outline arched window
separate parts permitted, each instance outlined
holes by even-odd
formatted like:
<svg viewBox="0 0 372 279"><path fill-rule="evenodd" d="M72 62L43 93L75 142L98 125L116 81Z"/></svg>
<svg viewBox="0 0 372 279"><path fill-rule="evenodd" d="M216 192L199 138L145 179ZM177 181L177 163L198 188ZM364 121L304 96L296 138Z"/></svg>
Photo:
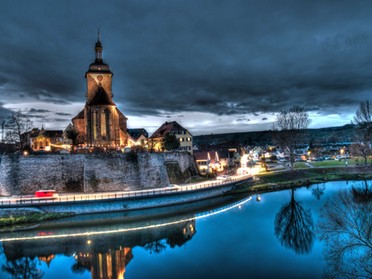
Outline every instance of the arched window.
<svg viewBox="0 0 372 279"><path fill-rule="evenodd" d="M107 116L106 111L108 110L104 109L106 110L102 110L100 117L101 134L102 138L102 139L106 139L107 129L107 124L106 126L107 121L106 120Z"/></svg>
<svg viewBox="0 0 372 279"><path fill-rule="evenodd" d="M110 135L111 137L110 132L110 110L108 107L107 110L106 108L104 112L105 114L105 124L106 136L109 141L110 139Z"/></svg>
<svg viewBox="0 0 372 279"><path fill-rule="evenodd" d="M92 127L93 129L93 140L96 140L97 138L97 116L98 112L95 110L92 111L93 115Z"/></svg>

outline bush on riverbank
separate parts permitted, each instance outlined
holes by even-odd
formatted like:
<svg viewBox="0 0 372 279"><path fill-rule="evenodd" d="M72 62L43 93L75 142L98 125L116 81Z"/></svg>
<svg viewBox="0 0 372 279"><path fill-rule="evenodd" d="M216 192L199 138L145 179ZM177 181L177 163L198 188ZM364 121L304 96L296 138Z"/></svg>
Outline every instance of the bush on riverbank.
<svg viewBox="0 0 372 279"><path fill-rule="evenodd" d="M0 227L7 226L11 226L17 224L32 223L36 223L48 220L58 219L60 218L73 216L76 214L67 212L63 213L55 213L33 212L27 212L29 213L23 212L22 214L9 212L9 215L0 217Z"/></svg>
<svg viewBox="0 0 372 279"><path fill-rule="evenodd" d="M304 186L317 183L321 183L329 181L352 180L372 180L372 167L338 167L336 168L314 168L302 169L285 172L271 172L258 175L258 180L252 186L252 190L256 191L260 190L284 188L288 188Z"/></svg>

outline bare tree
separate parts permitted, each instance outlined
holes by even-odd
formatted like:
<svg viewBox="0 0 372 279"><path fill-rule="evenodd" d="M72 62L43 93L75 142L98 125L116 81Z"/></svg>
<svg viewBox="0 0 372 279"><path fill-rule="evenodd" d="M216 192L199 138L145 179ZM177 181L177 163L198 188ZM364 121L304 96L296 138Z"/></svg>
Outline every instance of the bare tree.
<svg viewBox="0 0 372 279"><path fill-rule="evenodd" d="M39 279L43 278L44 272L40 269L38 267L39 264L40 266L40 261L35 258L26 257L18 259L9 261L8 261L2 266L2 270L6 272L13 278Z"/></svg>
<svg viewBox="0 0 372 279"><path fill-rule="evenodd" d="M350 147L350 152L352 156L356 156L361 157L364 159L364 163L366 167L368 163L368 157L372 155L372 149L368 141L362 141L361 142L353 143Z"/></svg>
<svg viewBox="0 0 372 279"><path fill-rule="evenodd" d="M274 130L278 131L276 134L276 140L279 145L284 149L284 151L289 157L291 169L293 170L294 163L295 159L295 151L301 143L305 143L305 129L307 129L311 121L307 112L306 112L304 107L297 106L293 106L287 111L283 111L278 115L274 124Z"/></svg>
<svg viewBox="0 0 372 279"><path fill-rule="evenodd" d="M357 143L353 145L351 150L354 156L360 156L364 158L365 165L367 165L367 161L368 157L372 155L372 148L371 144L372 136L372 101L368 100L360 102L359 106L354 117L354 121L357 126L358 131L356 139Z"/></svg>
<svg viewBox="0 0 372 279"><path fill-rule="evenodd" d="M162 145L161 140L156 139L152 138L148 138L147 143L147 148L149 152L154 152L157 145Z"/></svg>
<svg viewBox="0 0 372 279"><path fill-rule="evenodd" d="M26 114L25 114L20 110L17 111L12 113L6 121L5 125L7 131L6 136L6 140L10 142L15 143L21 148L23 148L24 143L22 141L22 134L32 129L32 122Z"/></svg>
<svg viewBox="0 0 372 279"><path fill-rule="evenodd" d="M151 251L150 252L151 255L154 251L155 254L158 254L165 250L167 246L164 240L156 240L148 243L144 246L145 250Z"/></svg>
<svg viewBox="0 0 372 279"><path fill-rule="evenodd" d="M283 246L293 249L296 253L301 254L307 254L311 251L314 240L313 223L310 211L304 209L299 202L296 201L294 195L294 189L291 189L291 198L290 202L283 205L280 210L277 214L275 218L275 234Z"/></svg>
<svg viewBox="0 0 372 279"><path fill-rule="evenodd" d="M362 183L364 182L364 188L363 185L360 187L352 186L351 191L353 197L353 201L359 203L365 203L367 204L372 202L372 183L367 183L369 182L365 180L365 181L361 182L363 181L359 182Z"/></svg>
<svg viewBox="0 0 372 279"><path fill-rule="evenodd" d="M328 264L325 273L325 278L372 278L372 244L371 240L372 226L372 204L371 199L362 201L356 200L352 189L350 190L344 190L337 193L336 197L328 200L322 208L318 227L320 239L325 242L325 258Z"/></svg>
<svg viewBox="0 0 372 279"><path fill-rule="evenodd" d="M365 100L361 102L360 102L359 106L354 117L354 121L356 124L361 126L370 125L372 124L372 101L370 100Z"/></svg>
<svg viewBox="0 0 372 279"><path fill-rule="evenodd" d="M320 199L324 194L325 189L325 185L323 184L315 184L317 185L312 185L311 189L313 197L314 196L317 200L321 200Z"/></svg>

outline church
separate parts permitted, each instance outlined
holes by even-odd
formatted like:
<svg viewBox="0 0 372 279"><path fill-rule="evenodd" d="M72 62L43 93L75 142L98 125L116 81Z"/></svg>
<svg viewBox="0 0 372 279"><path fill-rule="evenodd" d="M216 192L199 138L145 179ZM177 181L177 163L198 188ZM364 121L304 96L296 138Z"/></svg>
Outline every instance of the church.
<svg viewBox="0 0 372 279"><path fill-rule="evenodd" d="M112 84L113 73L110 70L109 66L103 62L102 55L103 48L98 34L98 39L95 45L95 61L90 65L88 70L85 74L86 84L86 103L83 109L72 119L73 127L79 134L79 141L89 147L117 148L128 145L127 123L127 119L121 111L117 107L113 101Z"/></svg>

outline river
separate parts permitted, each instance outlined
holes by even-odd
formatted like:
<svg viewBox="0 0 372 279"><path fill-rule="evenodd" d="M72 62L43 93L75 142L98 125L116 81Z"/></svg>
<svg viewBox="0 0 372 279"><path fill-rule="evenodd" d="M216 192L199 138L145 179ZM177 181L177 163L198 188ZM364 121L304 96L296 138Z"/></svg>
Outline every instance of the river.
<svg viewBox="0 0 372 279"><path fill-rule="evenodd" d="M287 190L250 196L246 195L223 197L181 206L158 209L158 215L149 220L124 213L118 213L106 215L86 215L81 217L55 221L21 231L0 233L0 278L186 278L321 278L325 276L347 278L348 273L352 271L352 278L365 275L370 276L372 271L371 220L372 205L371 198L372 181L350 181L348 182L330 182L291 190ZM340 255L340 251L346 252Z"/></svg>

